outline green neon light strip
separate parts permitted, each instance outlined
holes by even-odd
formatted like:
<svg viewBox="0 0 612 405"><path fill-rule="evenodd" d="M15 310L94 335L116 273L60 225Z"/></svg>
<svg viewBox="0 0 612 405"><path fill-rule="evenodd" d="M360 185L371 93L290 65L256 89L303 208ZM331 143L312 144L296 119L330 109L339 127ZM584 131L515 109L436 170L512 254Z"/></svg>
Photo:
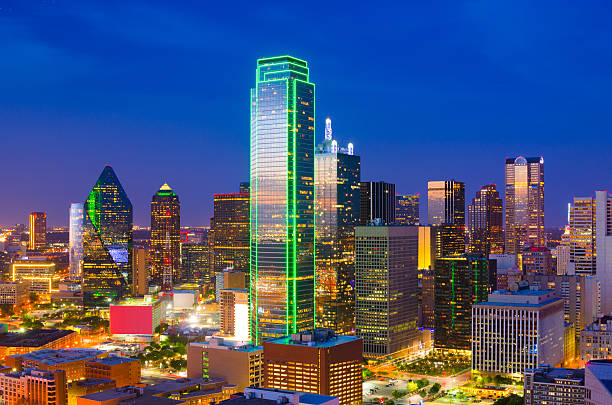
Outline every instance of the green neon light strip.
<svg viewBox="0 0 612 405"><path fill-rule="evenodd" d="M293 84L293 107L292 111L293 119L292 129L293 145L293 202L293 241L292 239L293 247L293 281L293 333L297 332L297 285L297 228L297 183L296 158L297 128L296 121L297 113L296 109L297 87L297 79L294 79Z"/></svg>
<svg viewBox="0 0 612 405"><path fill-rule="evenodd" d="M455 303L456 298L455 283L455 261L451 259L451 289L452 293L451 310L451 326L454 327L455 325L455 309L456 301Z"/></svg>
<svg viewBox="0 0 612 405"><path fill-rule="evenodd" d="M289 294L290 284L289 275L289 233L287 233L286 238L286 287L286 320L285 324L286 330L286 335L289 335L289 316L290 312L289 305ZM286 208L286 230L289 230L289 200L290 186L289 184L290 178L288 175L287 182L287 193L286 197L287 201ZM285 79L286 88L286 92L287 114L289 114L289 80ZM287 142L290 140L289 116L287 116Z"/></svg>

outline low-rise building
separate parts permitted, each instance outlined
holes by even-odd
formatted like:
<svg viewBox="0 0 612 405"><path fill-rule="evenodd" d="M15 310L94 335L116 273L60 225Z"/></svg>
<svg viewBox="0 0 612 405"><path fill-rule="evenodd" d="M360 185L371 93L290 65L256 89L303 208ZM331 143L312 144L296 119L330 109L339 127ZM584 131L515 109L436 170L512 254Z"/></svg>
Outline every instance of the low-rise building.
<svg viewBox="0 0 612 405"><path fill-rule="evenodd" d="M132 298L126 299L115 305L110 305L109 311L110 315L110 333L118 339L130 341L149 341L152 339L155 329L159 326L165 315L164 305L160 299L154 296L149 295L145 295L144 298Z"/></svg>
<svg viewBox="0 0 612 405"><path fill-rule="evenodd" d="M135 385L140 383L141 379L141 367L140 360L131 358L114 356L110 356L103 358L98 358L90 360L85 363L85 377L95 379L110 379L115 381L117 387L122 387L128 385Z"/></svg>
<svg viewBox="0 0 612 405"><path fill-rule="evenodd" d="M116 388L115 380L105 379L106 378L99 379L85 378L87 379L75 381L68 384L67 392L68 396L68 405L76 405L78 396L79 397Z"/></svg>
<svg viewBox="0 0 612 405"><path fill-rule="evenodd" d="M49 294L52 290L57 289L61 276L56 273L56 266L54 262L49 261L47 257L25 257L14 262L12 266L12 281L26 283L29 288L29 292L44 294Z"/></svg>
<svg viewBox="0 0 612 405"><path fill-rule="evenodd" d="M23 304L27 301L28 297L28 285L24 283L16 282L0 282L0 304L8 304L12 305L19 306Z"/></svg>
<svg viewBox="0 0 612 405"><path fill-rule="evenodd" d="M525 369L534 369L543 363L557 365L564 361L564 338L565 334L563 312L563 301L554 290L538 290L527 285L521 285L512 291L500 290L490 293L486 302L477 303L472 306L472 370L487 374L503 374L521 377Z"/></svg>
<svg viewBox="0 0 612 405"><path fill-rule="evenodd" d="M585 376L586 405L608 405L612 404L612 360L594 360L587 363L584 370Z"/></svg>
<svg viewBox="0 0 612 405"><path fill-rule="evenodd" d="M263 366L263 347L254 345L216 337L204 342L191 343L187 349L187 374L189 378L221 378L234 385L240 390L250 386L263 386L264 371Z"/></svg>
<svg viewBox="0 0 612 405"><path fill-rule="evenodd" d="M553 263L552 253L547 247L528 247L519 255L520 267L524 274L556 274Z"/></svg>
<svg viewBox="0 0 612 405"><path fill-rule="evenodd" d="M586 396L585 381L585 369L554 368L543 364L540 368L530 369L525 370L524 375L524 401L525 405L543 405L547 404L564 405L571 405L584 404Z"/></svg>
<svg viewBox="0 0 612 405"><path fill-rule="evenodd" d="M31 368L47 371L52 371L61 370L65 371L67 381L79 380L85 378L85 363L91 360L98 358L106 357L107 352L99 350L78 348L79 349L44 349L24 354L7 356L5 360L5 365L19 371Z"/></svg>
<svg viewBox="0 0 612 405"><path fill-rule="evenodd" d="M52 349L71 348L76 346L80 340L76 332L71 330L49 329L34 329L28 330L23 333L16 332L0 333L0 361L4 361L5 356L24 354L43 349Z"/></svg>
<svg viewBox="0 0 612 405"><path fill-rule="evenodd" d="M593 360L608 359L612 359L612 315L605 315L600 317L594 322L583 329L580 335L580 359L583 363Z"/></svg>
<svg viewBox="0 0 612 405"><path fill-rule="evenodd" d="M66 376L64 371L60 370L50 371L31 368L24 371L0 374L0 397L3 404L9 405L26 404L49 405L67 405L67 399Z"/></svg>
<svg viewBox="0 0 612 405"><path fill-rule="evenodd" d="M279 404L294 405L339 405L340 401L337 397L286 390L259 388L247 388L242 395L236 395L231 399L221 402L220 405L275 405Z"/></svg>

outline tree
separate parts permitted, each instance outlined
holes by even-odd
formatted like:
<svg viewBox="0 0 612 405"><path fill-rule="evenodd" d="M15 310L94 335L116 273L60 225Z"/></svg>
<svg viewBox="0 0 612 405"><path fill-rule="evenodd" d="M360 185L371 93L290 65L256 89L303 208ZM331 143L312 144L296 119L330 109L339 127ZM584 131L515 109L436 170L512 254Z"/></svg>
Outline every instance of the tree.
<svg viewBox="0 0 612 405"><path fill-rule="evenodd" d="M395 405L395 401L394 401L390 399L388 401L387 399L384 403L384 405Z"/></svg>
<svg viewBox="0 0 612 405"><path fill-rule="evenodd" d="M495 401L493 405L523 405L524 401L523 397L516 394L510 394L509 396L500 398Z"/></svg>
<svg viewBox="0 0 612 405"><path fill-rule="evenodd" d="M398 399L406 395L407 393L407 391L403 390L393 390L392 392L392 396L396 399Z"/></svg>
<svg viewBox="0 0 612 405"><path fill-rule="evenodd" d="M1 312L3 316L10 316L14 315L14 311L13 306L12 304L0 304L0 312Z"/></svg>
<svg viewBox="0 0 612 405"><path fill-rule="evenodd" d="M429 388L429 393L430 395L434 395L438 393L439 392L441 388L441 384L439 383L434 383L430 389Z"/></svg>
<svg viewBox="0 0 612 405"><path fill-rule="evenodd" d="M32 304L38 302L39 297L37 293L31 292L29 295L29 299Z"/></svg>

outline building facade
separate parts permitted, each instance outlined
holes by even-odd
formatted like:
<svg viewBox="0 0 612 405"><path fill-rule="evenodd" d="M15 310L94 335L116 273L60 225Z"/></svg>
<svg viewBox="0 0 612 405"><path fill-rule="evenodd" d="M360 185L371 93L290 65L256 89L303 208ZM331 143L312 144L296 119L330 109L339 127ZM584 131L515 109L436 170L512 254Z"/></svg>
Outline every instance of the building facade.
<svg viewBox="0 0 612 405"><path fill-rule="evenodd" d="M257 60L256 86L251 91L250 234L250 314L252 341L257 344L266 339L312 329L315 322L314 293L315 289L314 226L314 136L315 111L314 84L309 81L309 70L306 62L289 56L282 56Z"/></svg>
<svg viewBox="0 0 612 405"><path fill-rule="evenodd" d="M182 273L183 277L186 282L199 282L207 284L211 282L214 274L211 268L211 247L208 241L198 243L181 243Z"/></svg>
<svg viewBox="0 0 612 405"><path fill-rule="evenodd" d="M524 248L545 246L544 225L544 161L542 157L526 158L520 156L515 158L507 158L505 164L505 253L520 254Z"/></svg>
<svg viewBox="0 0 612 405"><path fill-rule="evenodd" d="M567 273L585 276L596 275L596 205L595 198L591 197L574 197L573 203L570 207L569 212L569 222L570 236L569 240L570 256L567 269Z"/></svg>
<svg viewBox="0 0 612 405"><path fill-rule="evenodd" d="M524 374L524 401L525 405L545 405L549 404L562 405L570 405L585 404L587 393L585 386L585 369L579 369L555 368L548 365L543 365L540 367L526 370Z"/></svg>
<svg viewBox="0 0 612 405"><path fill-rule="evenodd" d="M360 157L355 155L352 143L346 148L339 148L336 141L332 139L331 119L326 118L325 140L317 148L315 155L315 209L316 287L316 327L331 329L341 334L350 333L354 328L354 307L355 303L354 278L354 227L360 224Z"/></svg>
<svg viewBox="0 0 612 405"><path fill-rule="evenodd" d="M490 254L502 254L504 241L503 234L503 203L494 184L483 185L476 194L468 208L468 236L469 240L468 249L468 253L475 254L483 254L486 258Z"/></svg>
<svg viewBox="0 0 612 405"><path fill-rule="evenodd" d="M472 321L472 305L486 300L491 289L490 283L489 260L477 256L461 255L437 258L434 265L434 274L435 292L434 296L435 332L435 348L451 350L471 350Z"/></svg>
<svg viewBox="0 0 612 405"><path fill-rule="evenodd" d="M580 360L584 363L593 360L612 359L612 315L602 315L596 319L593 323L585 327L580 334L580 341L579 345L580 349Z"/></svg>
<svg viewBox="0 0 612 405"><path fill-rule="evenodd" d="M520 378L525 370L537 368L541 364L560 364L564 359L564 337L563 302L558 293L553 290L535 290L524 284L515 291L499 290L489 294L487 301L474 304L472 308L472 370L491 375L504 374Z"/></svg>
<svg viewBox="0 0 612 405"><path fill-rule="evenodd" d="M612 312L612 195L605 191L595 191L596 209L596 248L597 252L596 267L596 273L601 285L601 310L604 314Z"/></svg>
<svg viewBox="0 0 612 405"><path fill-rule="evenodd" d="M29 241L28 248L31 250L43 250L46 246L46 223L47 217L45 212L32 212L29 217Z"/></svg>
<svg viewBox="0 0 612 405"><path fill-rule="evenodd" d="M418 327L418 296L417 283L418 243L418 228L397 226L366 226L355 228L356 258L355 282L356 286L356 335L363 340L363 351L366 358L380 359L387 357L405 357L416 351L419 344Z"/></svg>
<svg viewBox="0 0 612 405"><path fill-rule="evenodd" d="M380 181L378 182L360 182L360 224L365 226L371 221L379 220L382 225L389 225L395 223L395 184Z"/></svg>
<svg viewBox="0 0 612 405"><path fill-rule="evenodd" d="M12 282L24 283L27 285L29 292L39 294L50 294L53 289L57 288L60 280L60 276L56 271L56 264L44 257L23 257L18 260L15 260L12 265Z"/></svg>
<svg viewBox="0 0 612 405"><path fill-rule="evenodd" d="M134 247L132 255L132 279L131 292L133 296L139 297L149 293L149 251L145 248L140 248Z"/></svg>
<svg viewBox="0 0 612 405"><path fill-rule="evenodd" d="M272 389L293 390L301 392L338 397L341 405L356 405L362 403L362 340L353 336L339 336L328 330L317 329L303 333L269 340L263 343L264 355L265 386Z"/></svg>
<svg viewBox="0 0 612 405"><path fill-rule="evenodd" d="M84 212L82 203L72 203L69 212L69 275L71 280L80 280L82 276L83 254L83 228Z"/></svg>
<svg viewBox="0 0 612 405"><path fill-rule="evenodd" d="M553 261L551 250L545 247L526 247L519 256L520 267L524 274L546 274L551 275L556 274Z"/></svg>
<svg viewBox="0 0 612 405"><path fill-rule="evenodd" d="M232 193L228 194L214 194L214 218L211 224L214 271L218 272L228 268L234 269L240 271L248 272L249 268L249 193Z"/></svg>
<svg viewBox="0 0 612 405"><path fill-rule="evenodd" d="M224 289L220 291L220 330L221 334L234 337L237 340L245 342L249 340L248 299L248 290L244 289Z"/></svg>
<svg viewBox="0 0 612 405"><path fill-rule="evenodd" d="M450 224L465 228L465 183L453 180L447 181L428 181L428 224L433 225Z"/></svg>
<svg viewBox="0 0 612 405"><path fill-rule="evenodd" d="M168 291L172 289L173 285L177 283L182 279L181 274L180 251L180 203L178 195L165 183L153 196L150 204L151 212L151 239L150 260L151 262L150 273L151 282L162 287L163 291Z"/></svg>
<svg viewBox="0 0 612 405"><path fill-rule="evenodd" d="M89 307L108 306L111 301L119 299L128 292L131 281L132 225L132 205L111 166L105 166L84 204L83 249L83 289L84 305Z"/></svg>
<svg viewBox="0 0 612 405"><path fill-rule="evenodd" d="M420 225L419 201L420 197L418 193L411 195L396 195L395 210L396 223L403 225Z"/></svg>
<svg viewBox="0 0 612 405"><path fill-rule="evenodd" d="M67 405L67 384L65 371L60 370L48 371L32 368L25 371L0 374L0 397L3 404L26 404L49 405Z"/></svg>

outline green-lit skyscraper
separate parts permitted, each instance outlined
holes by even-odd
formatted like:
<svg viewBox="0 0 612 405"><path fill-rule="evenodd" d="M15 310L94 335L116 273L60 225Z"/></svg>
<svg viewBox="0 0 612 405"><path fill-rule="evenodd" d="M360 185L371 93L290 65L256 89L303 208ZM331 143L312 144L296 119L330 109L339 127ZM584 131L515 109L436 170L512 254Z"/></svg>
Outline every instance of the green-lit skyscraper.
<svg viewBox="0 0 612 405"><path fill-rule="evenodd" d="M132 205L111 166L105 166L84 204L83 237L83 284L84 302L87 307L106 306L111 302L120 298L128 291L131 275L132 219Z"/></svg>
<svg viewBox="0 0 612 405"><path fill-rule="evenodd" d="M314 257L314 84L309 82L307 62L288 56L259 59L257 64L255 88L251 89L250 220L250 329L252 341L258 344L267 339L314 328L314 286L315 282Z"/></svg>

